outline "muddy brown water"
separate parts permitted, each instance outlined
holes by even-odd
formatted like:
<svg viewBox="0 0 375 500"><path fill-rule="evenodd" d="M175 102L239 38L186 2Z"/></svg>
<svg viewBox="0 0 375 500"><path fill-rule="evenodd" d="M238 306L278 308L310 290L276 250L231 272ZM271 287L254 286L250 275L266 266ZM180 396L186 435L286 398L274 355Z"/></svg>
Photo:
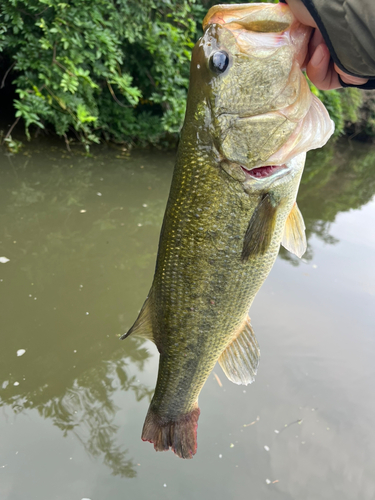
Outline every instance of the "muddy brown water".
<svg viewBox="0 0 375 500"><path fill-rule="evenodd" d="M151 445L140 440L141 429L156 380L158 357L154 344L133 337L121 342L117 338L131 326L152 282L159 233L173 168L174 153L134 152L129 156L112 148L97 148L89 158L77 151L68 154L61 145L29 145L16 156L0 152L0 256L10 260L0 264L0 496L1 500L81 500L163 499L342 500L375 499L375 395L375 266L375 147L351 142L341 142L309 154L298 199L307 226L308 250L301 262L283 250L255 301L250 315L262 351L256 383L245 388L230 383L217 365L201 393L197 456L186 462L170 453L156 453Z"/></svg>

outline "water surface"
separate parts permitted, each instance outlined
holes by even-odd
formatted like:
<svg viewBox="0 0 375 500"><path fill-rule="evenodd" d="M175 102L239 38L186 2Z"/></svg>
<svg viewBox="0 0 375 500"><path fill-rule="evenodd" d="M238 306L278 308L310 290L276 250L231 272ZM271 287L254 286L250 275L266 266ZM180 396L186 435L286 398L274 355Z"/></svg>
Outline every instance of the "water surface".
<svg viewBox="0 0 375 500"><path fill-rule="evenodd" d="M117 338L132 325L151 285L159 233L173 168L174 153L135 152L128 156L118 148L98 148L90 158L77 151L69 154L59 145L34 144L15 157L0 153L0 256L10 260L0 264L1 347L0 352L0 498L5 500L150 499L234 498L239 499L370 500L375 497L374 383L375 331L375 229L375 151L371 146L343 142L309 154L298 200L307 227L308 251L301 262L283 250L252 306L251 316L262 354L256 383L245 388L230 383L217 365L201 393L197 456L187 462L169 453L157 453L139 437L156 380L158 357L154 344L133 337L121 342Z"/></svg>

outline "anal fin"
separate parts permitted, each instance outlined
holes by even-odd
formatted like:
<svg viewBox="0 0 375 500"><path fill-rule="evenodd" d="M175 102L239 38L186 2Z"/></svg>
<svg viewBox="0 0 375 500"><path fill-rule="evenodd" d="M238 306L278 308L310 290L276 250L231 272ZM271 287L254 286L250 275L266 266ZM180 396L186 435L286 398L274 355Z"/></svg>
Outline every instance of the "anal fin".
<svg viewBox="0 0 375 500"><path fill-rule="evenodd" d="M152 304L151 293L144 303L140 312L135 322L128 332L121 336L120 339L122 340L126 338L132 334L140 336L150 340L154 342L151 314Z"/></svg>
<svg viewBox="0 0 375 500"><path fill-rule="evenodd" d="M254 381L259 362L260 352L259 347L250 322L250 318L247 316L246 320L239 330L238 334L226 348L219 358L219 363L229 380L237 384L248 385Z"/></svg>
<svg viewBox="0 0 375 500"><path fill-rule="evenodd" d="M282 244L286 249L300 258L302 257L306 250L307 246L305 231L305 226L303 218L301 213L298 207L296 202L295 202L286 222L283 235Z"/></svg>

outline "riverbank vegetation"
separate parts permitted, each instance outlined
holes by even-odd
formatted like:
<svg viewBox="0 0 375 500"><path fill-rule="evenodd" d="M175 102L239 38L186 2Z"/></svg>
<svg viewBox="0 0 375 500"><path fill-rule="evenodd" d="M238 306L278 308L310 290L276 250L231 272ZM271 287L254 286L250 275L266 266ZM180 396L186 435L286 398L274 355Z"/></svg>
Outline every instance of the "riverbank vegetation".
<svg viewBox="0 0 375 500"><path fill-rule="evenodd" d="M4 127L2 139L9 142L15 127L23 125L28 139L42 131L53 131L64 139L68 148L74 139L87 147L102 140L110 140L131 145L168 147L175 144L184 116L189 74L189 62L192 48L200 35L202 19L213 2L201 0L182 0L178 3L171 0L71 0L65 3L58 0L2 0L0 7L0 101L2 109L12 102L13 118L10 127ZM375 136L375 97L366 100L366 120L362 108L363 96L357 88L323 92L313 89L324 102L336 124L336 134L350 133L365 136Z"/></svg>

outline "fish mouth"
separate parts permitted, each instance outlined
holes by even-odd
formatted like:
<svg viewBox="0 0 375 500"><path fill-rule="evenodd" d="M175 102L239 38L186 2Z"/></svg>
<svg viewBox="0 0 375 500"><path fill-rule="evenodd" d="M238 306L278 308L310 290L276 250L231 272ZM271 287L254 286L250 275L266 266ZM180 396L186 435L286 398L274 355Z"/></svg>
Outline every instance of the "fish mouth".
<svg viewBox="0 0 375 500"><path fill-rule="evenodd" d="M269 165L248 169L241 165L241 169L246 175L258 180L259 179L263 179L268 178L276 174L286 174L289 170L286 164L280 165Z"/></svg>

